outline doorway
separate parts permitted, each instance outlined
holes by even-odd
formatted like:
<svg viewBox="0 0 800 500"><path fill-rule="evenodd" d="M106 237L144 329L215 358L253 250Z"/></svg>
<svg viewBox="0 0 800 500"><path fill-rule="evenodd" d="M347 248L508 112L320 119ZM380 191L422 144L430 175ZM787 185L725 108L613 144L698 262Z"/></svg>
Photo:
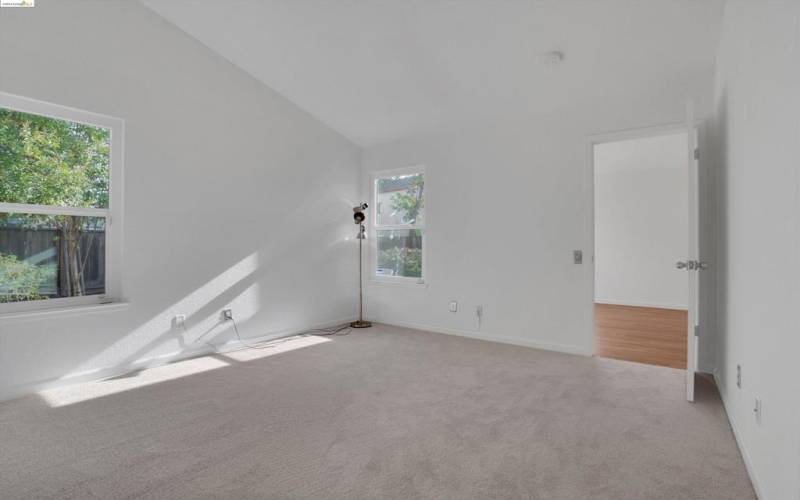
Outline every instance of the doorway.
<svg viewBox="0 0 800 500"><path fill-rule="evenodd" d="M594 354L598 356L681 369L687 369L687 323L690 296L686 272L676 268L676 262L683 258L689 245L689 171L687 165L688 134L685 127L593 143L594 212Z"/></svg>

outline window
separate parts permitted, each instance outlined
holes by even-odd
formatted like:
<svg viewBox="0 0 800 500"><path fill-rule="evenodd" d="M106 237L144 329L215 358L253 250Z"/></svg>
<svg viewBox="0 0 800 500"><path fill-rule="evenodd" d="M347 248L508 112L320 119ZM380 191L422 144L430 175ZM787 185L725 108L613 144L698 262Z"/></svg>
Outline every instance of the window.
<svg viewBox="0 0 800 500"><path fill-rule="evenodd" d="M121 251L120 238L120 189L122 158L122 120L11 95L0 92L0 312L5 312L106 302L120 295L118 272Z"/></svg>
<svg viewBox="0 0 800 500"><path fill-rule="evenodd" d="M423 283L425 275L424 247L425 215L424 168L419 167L378 173L373 178L374 235L373 242L373 278L379 280Z"/></svg>

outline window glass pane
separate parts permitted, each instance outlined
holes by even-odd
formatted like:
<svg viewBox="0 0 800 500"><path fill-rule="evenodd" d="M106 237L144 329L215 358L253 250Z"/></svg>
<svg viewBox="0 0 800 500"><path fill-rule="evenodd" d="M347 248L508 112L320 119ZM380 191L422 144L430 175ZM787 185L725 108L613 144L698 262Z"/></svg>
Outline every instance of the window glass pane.
<svg viewBox="0 0 800 500"><path fill-rule="evenodd" d="M0 108L0 202L78 207L108 208L110 130L60 119L46 117Z"/></svg>
<svg viewBox="0 0 800 500"><path fill-rule="evenodd" d="M376 179L376 225L421 224L424 218L424 179L422 174L411 174Z"/></svg>
<svg viewBox="0 0 800 500"><path fill-rule="evenodd" d="M36 300L45 300L51 298L101 294L105 293L105 218L99 217L34 215L0 213L0 303Z"/></svg>
<svg viewBox="0 0 800 500"><path fill-rule="evenodd" d="M377 265L376 274L379 276L422 277L422 232L418 229L404 230L377 230Z"/></svg>

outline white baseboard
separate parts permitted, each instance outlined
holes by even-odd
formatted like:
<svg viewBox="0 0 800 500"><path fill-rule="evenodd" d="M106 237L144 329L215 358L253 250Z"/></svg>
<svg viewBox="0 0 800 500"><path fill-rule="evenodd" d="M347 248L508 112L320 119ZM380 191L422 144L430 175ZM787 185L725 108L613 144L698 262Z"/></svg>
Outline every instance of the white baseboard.
<svg viewBox="0 0 800 500"><path fill-rule="evenodd" d="M396 326L437 333L476 339L539 349L564 353L588 356L592 355L592 349L572 345L543 342L504 336L488 333L437 327L418 323L394 320L378 319L374 319L375 322Z"/></svg>
<svg viewBox="0 0 800 500"><path fill-rule="evenodd" d="M688 310L688 306L684 304L663 303L653 302L646 302L630 300L625 300L625 301L605 299L595 298L595 303L599 304L616 305L643 307L679 310Z"/></svg>
<svg viewBox="0 0 800 500"><path fill-rule="evenodd" d="M54 378L21 385L0 391L0 402L12 399L40 391L64 386L122 376L133 372L156 367L179 361L216 353L222 353L240 348L244 345L236 339L214 346L206 344L196 347L161 355L137 360L121 365L99 368L94 370L71 374L58 378ZM329 328L351 322L356 317L348 317L340 319L328 321L299 328L288 329L270 333L265 335L243 338L248 344L273 340L300 334L312 330Z"/></svg>
<svg viewBox="0 0 800 500"><path fill-rule="evenodd" d="M720 382L717 369L713 370L713 377L715 382L727 416L738 447L743 458L744 463L755 492L758 499L762 500L766 500L759 485L759 481L753 465L752 460L745 446L740 432L737 425L735 418L731 412L725 396L725 393Z"/></svg>
<svg viewBox="0 0 800 500"><path fill-rule="evenodd" d="M709 374L714 375L716 371L716 369L714 365L699 364L698 362L697 371L697 372Z"/></svg>

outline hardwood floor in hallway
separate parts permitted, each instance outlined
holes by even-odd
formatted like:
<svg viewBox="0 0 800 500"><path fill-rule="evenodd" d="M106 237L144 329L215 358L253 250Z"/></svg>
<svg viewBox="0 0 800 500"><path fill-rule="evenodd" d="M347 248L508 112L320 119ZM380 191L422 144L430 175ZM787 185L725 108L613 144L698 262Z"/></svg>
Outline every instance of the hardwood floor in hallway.
<svg viewBox="0 0 800 500"><path fill-rule="evenodd" d="M687 325L687 311L646 307L600 304L595 304L595 355L610 358L682 369L686 369L687 349L686 331Z"/></svg>

